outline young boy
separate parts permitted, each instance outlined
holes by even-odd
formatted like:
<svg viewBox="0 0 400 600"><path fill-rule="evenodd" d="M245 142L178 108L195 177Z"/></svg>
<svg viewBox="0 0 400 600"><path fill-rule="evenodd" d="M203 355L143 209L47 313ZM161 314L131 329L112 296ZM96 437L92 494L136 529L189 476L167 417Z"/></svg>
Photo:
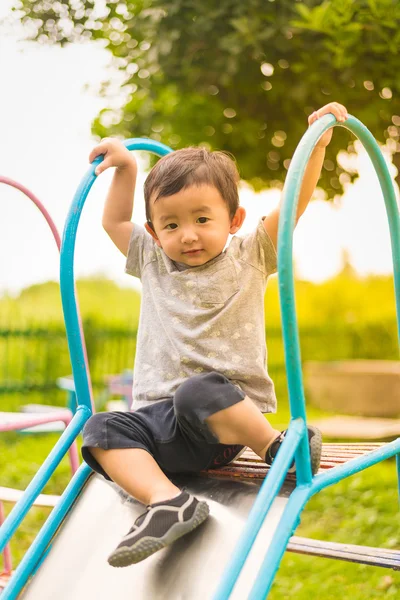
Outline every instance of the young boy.
<svg viewBox="0 0 400 600"><path fill-rule="evenodd" d="M209 152L203 148L188 148L174 152L160 159L147 177L144 190L147 222L143 228L131 222L137 167L133 155L116 139L105 139L90 153L90 162L103 153L105 159L96 169L97 175L110 167L116 168L103 213L103 226L119 250L127 257L126 272L141 279L143 287L133 386L134 412L96 413L84 427L83 458L94 470L115 483L148 507L107 560L112 566L119 567L137 563L195 528L208 517L209 506L172 483L166 474L197 472L230 463L247 445L269 465L274 459L286 433L273 429L263 414L276 411L276 401L273 384L266 370L265 330L263 297L268 276L276 270L276 254L279 208L262 219L253 233L243 237L234 236L225 250L228 235L238 233L246 213L239 205L237 185L239 177L234 161L221 152ZM332 130L328 130L321 138L310 159L302 185L298 206L297 219L303 214L317 183ZM321 450L321 432L310 427L308 433L313 474L318 470ZM346 107L336 103L330 103L309 116L309 125L324 114L333 113L340 122L347 118Z"/></svg>

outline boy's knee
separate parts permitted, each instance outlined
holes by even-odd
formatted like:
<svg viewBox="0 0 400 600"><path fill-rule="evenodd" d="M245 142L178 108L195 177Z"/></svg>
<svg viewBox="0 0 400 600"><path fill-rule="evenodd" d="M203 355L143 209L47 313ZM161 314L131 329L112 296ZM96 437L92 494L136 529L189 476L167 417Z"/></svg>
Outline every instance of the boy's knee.
<svg viewBox="0 0 400 600"><path fill-rule="evenodd" d="M104 443L104 439L106 427L106 422L108 417L108 413L98 413L90 417L86 423L83 429L83 435L84 445L88 447L101 447ZM103 440L103 444L99 444L101 440Z"/></svg>
<svg viewBox="0 0 400 600"><path fill-rule="evenodd" d="M224 376L216 372L211 372L189 378L180 385L176 391L174 397L174 404L175 412L178 417L187 417L194 412L199 413L203 407L208 406L213 403L214 397L221 391L221 386L226 384L228 381Z"/></svg>

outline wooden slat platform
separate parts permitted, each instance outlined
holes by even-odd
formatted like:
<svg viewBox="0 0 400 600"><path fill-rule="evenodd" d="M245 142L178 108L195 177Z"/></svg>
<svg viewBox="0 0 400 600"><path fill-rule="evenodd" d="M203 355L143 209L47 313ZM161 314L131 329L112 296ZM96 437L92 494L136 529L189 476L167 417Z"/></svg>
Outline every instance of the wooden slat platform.
<svg viewBox="0 0 400 600"><path fill-rule="evenodd" d="M252 450L247 449L239 458L228 465L217 469L211 469L203 472L202 474L210 477L222 477L246 479L264 479L268 472L269 468ZM328 443L323 445L319 473L344 463L352 459L377 449L383 445L383 443ZM294 480L296 476L288 474L287 479Z"/></svg>
<svg viewBox="0 0 400 600"><path fill-rule="evenodd" d="M297 553L341 560L374 566L389 568L396 570L400 570L400 550L394 550L364 546L323 541L295 536L290 539L287 550Z"/></svg>

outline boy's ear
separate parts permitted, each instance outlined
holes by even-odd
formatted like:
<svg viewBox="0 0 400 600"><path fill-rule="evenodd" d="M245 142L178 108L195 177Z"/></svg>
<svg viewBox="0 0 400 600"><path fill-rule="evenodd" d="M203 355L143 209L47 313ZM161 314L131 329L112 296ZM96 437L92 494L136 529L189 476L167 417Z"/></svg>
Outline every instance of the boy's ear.
<svg viewBox="0 0 400 600"><path fill-rule="evenodd" d="M145 228L148 233L152 236L158 246L161 247L161 244L153 228L152 229L152 224L151 224L148 222L145 223Z"/></svg>
<svg viewBox="0 0 400 600"><path fill-rule="evenodd" d="M246 212L244 208L239 206L234 216L231 221L231 224L229 232L232 234L236 233L241 227L243 223L246 216Z"/></svg>

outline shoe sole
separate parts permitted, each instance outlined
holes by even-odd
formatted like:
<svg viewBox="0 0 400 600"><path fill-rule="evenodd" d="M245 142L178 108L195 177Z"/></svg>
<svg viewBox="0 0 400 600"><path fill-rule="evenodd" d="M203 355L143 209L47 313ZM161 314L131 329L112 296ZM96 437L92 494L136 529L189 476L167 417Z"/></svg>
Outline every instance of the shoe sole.
<svg viewBox="0 0 400 600"><path fill-rule="evenodd" d="M322 436L320 430L313 426L307 426L314 434L311 439L310 446L310 450L311 466L312 474L315 475L319 468L321 459L322 447Z"/></svg>
<svg viewBox="0 0 400 600"><path fill-rule="evenodd" d="M134 545L129 547L124 546L117 549L108 557L108 563L114 567L123 567L138 563L165 547L171 544L179 538L198 527L201 523L205 521L209 514L209 507L206 502L199 502L191 518L183 523L175 523L162 537L158 538L147 536L137 541Z"/></svg>
<svg viewBox="0 0 400 600"><path fill-rule="evenodd" d="M318 428L308 425L307 429L312 431L314 435L309 443L310 445L310 458L312 475L315 475L318 471L320 464L321 460L322 448L322 437L321 433ZM296 476L296 467L294 463L289 469L287 474Z"/></svg>

